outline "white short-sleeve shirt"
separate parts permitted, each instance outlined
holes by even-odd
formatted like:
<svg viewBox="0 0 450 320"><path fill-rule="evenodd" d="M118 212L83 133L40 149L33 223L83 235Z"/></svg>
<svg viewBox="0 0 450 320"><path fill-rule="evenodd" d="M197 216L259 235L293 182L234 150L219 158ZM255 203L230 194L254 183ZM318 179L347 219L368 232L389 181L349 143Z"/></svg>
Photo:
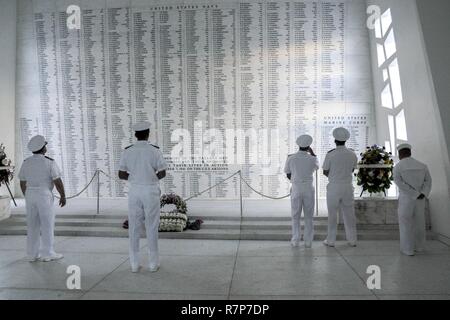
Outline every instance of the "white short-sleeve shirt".
<svg viewBox="0 0 450 320"><path fill-rule="evenodd" d="M18 176L20 181L26 181L27 185L27 189L44 189L53 190L54 185L53 181L61 177L61 172L58 166L54 160L41 154L36 154L27 158L23 163Z"/></svg>
<svg viewBox="0 0 450 320"><path fill-rule="evenodd" d="M332 183L353 183L353 171L357 168L357 164L358 160L356 155L353 151L349 149L344 146L337 146L335 149L327 153L323 165L323 170L329 171L328 180Z"/></svg>
<svg viewBox="0 0 450 320"><path fill-rule="evenodd" d="M291 174L291 183L304 183L313 181L313 175L315 171L319 168L317 157L313 156L307 152L303 151L300 151L296 153L289 156L286 162L284 170L285 174Z"/></svg>
<svg viewBox="0 0 450 320"><path fill-rule="evenodd" d="M129 175L128 180L130 184L141 185L152 185L159 184L159 180L156 173L167 169L167 164L159 148L145 141L138 141L133 145L126 148L123 153L120 162L119 170L122 171L128 172Z"/></svg>

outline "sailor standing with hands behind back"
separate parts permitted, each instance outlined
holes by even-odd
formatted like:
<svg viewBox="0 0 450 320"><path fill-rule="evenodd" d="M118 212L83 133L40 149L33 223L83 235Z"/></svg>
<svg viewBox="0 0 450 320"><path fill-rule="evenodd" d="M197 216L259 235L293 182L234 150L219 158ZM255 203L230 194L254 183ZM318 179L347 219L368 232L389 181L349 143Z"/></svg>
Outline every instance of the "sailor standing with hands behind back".
<svg viewBox="0 0 450 320"><path fill-rule="evenodd" d="M160 218L160 191L159 180L165 177L167 166L159 147L153 145L148 142L149 136L150 123L146 122L134 124L135 137L139 140L134 144L128 147L123 151L118 174L120 179L127 180L130 184L128 196L129 218L130 260L132 272L138 272L139 268L139 243L141 235L142 226L145 225L148 244L148 249L149 259L148 264L150 272L156 272L159 268L158 233Z"/></svg>
<svg viewBox="0 0 450 320"><path fill-rule="evenodd" d="M408 144L402 144L397 147L400 161L393 169L394 181L399 188L398 212L400 235L400 251L406 255L412 255L423 250L426 238L425 213L425 199L428 198L431 191L432 180L427 166L411 157L411 146Z"/></svg>
<svg viewBox="0 0 450 320"><path fill-rule="evenodd" d="M334 246L335 244L337 229L337 218L339 209L342 212L347 240L350 246L356 246L357 235L356 232L356 221L354 209L353 171L357 168L357 157L354 152L345 146L346 141L350 138L350 134L347 129L340 127L333 130L333 137L335 138L336 148L328 152L323 163L323 174L328 177L329 182L327 186L328 229L328 234L324 244L328 246Z"/></svg>
<svg viewBox="0 0 450 320"><path fill-rule="evenodd" d="M28 144L28 149L34 154L26 159L25 159L18 176L19 177L21 190L25 197L26 207L27 233L27 252L30 263L40 260L46 262L63 258L62 254L55 253L54 248L54 228L55 218L53 208L54 197L52 191L55 185L60 195L60 199L59 203L61 207L65 206L66 202L64 187L61 177L61 173L55 161L45 155L47 142L43 136L38 135L31 138Z"/></svg>
<svg viewBox="0 0 450 320"><path fill-rule="evenodd" d="M300 228L300 219L303 208L304 214L304 242L306 248L310 248L312 244L314 234L313 217L314 212L315 192L313 184L313 174L319 167L317 158L310 146L313 140L311 136L307 135L303 135L298 137L296 142L300 150L296 153L288 156L284 170L292 184L291 193L292 234L291 245L296 248L299 244L301 235Z"/></svg>

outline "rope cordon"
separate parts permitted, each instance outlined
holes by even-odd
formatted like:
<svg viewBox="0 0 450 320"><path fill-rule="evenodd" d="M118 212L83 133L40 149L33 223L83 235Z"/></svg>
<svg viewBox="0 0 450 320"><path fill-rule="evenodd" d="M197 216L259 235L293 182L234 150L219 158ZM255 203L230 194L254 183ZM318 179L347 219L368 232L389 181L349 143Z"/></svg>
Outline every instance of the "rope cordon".
<svg viewBox="0 0 450 320"><path fill-rule="evenodd" d="M279 200L284 199L290 196L290 194L284 195L286 196L276 197L266 195L259 191L253 188L242 176L241 170L236 172L227 177L221 181L183 200L188 201L198 197L216 187L224 183L232 178L237 175L239 175L239 179L250 189L254 192L263 197L275 200ZM72 199L78 197L87 190L89 186L93 183L95 177L101 173L107 177L117 182L124 182L124 180L121 180L108 174L104 171L100 169L97 169L88 184L79 192L74 195L65 198L68 199ZM58 195L54 195L55 197L59 199Z"/></svg>

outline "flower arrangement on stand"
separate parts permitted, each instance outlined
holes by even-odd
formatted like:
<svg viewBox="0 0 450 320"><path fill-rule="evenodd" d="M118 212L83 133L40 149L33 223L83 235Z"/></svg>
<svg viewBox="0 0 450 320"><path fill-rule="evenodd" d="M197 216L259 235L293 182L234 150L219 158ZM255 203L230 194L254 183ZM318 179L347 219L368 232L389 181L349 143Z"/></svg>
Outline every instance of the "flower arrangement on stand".
<svg viewBox="0 0 450 320"><path fill-rule="evenodd" d="M369 192L370 195L383 192L386 197L386 191L391 187L393 179L393 167L394 163L391 152L387 152L385 148L377 145L372 146L367 148L365 152L361 153L361 159L358 164L361 166L357 174L355 174L357 178L357 185L362 187L361 197L364 192ZM375 166L372 168L363 166Z"/></svg>
<svg viewBox="0 0 450 320"><path fill-rule="evenodd" d="M8 168L9 169L1 169L0 172L0 185L8 183L12 180L14 175L14 171L12 169ZM5 151L5 146L2 144L0 144L0 167L10 167L11 165L11 161L7 156L6 152Z"/></svg>
<svg viewBox="0 0 450 320"><path fill-rule="evenodd" d="M11 161L7 156L5 149L6 149L4 145L0 143L0 167L3 167L3 169L0 169L0 187L3 183L7 188L9 193L15 205L17 206L9 185L9 182L13 179L14 175L14 169L11 165Z"/></svg>
<svg viewBox="0 0 450 320"><path fill-rule="evenodd" d="M171 193L172 194L166 194L161 196L160 201L161 212L160 219L159 231L173 231L180 232L186 229L188 220L187 213L187 205L185 201L179 196L175 194ZM166 205L171 205L175 207L167 212L163 210Z"/></svg>

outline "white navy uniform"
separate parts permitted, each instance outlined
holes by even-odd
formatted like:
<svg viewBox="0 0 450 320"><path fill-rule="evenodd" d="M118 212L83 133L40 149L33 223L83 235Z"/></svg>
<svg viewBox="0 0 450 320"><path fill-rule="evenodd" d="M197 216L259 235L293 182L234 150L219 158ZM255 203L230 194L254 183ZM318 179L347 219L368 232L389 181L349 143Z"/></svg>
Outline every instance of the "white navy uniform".
<svg viewBox="0 0 450 320"><path fill-rule="evenodd" d="M41 154L35 154L25 159L18 175L20 181L26 181L26 190L25 194L27 221L27 253L30 258L36 258L40 256L48 257L52 257L56 255L54 251L54 223L55 219L53 207L54 197L52 192L54 185L53 181L61 177L60 169L54 160Z"/></svg>
<svg viewBox="0 0 450 320"><path fill-rule="evenodd" d="M356 227L356 221L354 207L354 200L353 173L357 166L357 157L353 151L344 146L338 146L326 155L323 165L323 170L329 171L328 179L327 192L328 226L328 233L326 241L329 245L334 245L336 239L338 210L342 211L347 241L354 246L357 240ZM346 141L347 139L341 141Z"/></svg>
<svg viewBox="0 0 450 320"><path fill-rule="evenodd" d="M400 235L400 248L402 252L408 255L413 255L415 251L422 251L424 247L426 237L425 214L425 199L417 199L422 193L427 199L431 191L432 181L428 168L426 165L411 157L403 158L393 169L394 181L399 189L398 211Z"/></svg>
<svg viewBox="0 0 450 320"><path fill-rule="evenodd" d="M313 156L307 152L301 150L296 153L289 156L286 162L284 170L286 174L291 174L291 181L292 185L291 190L291 204L292 226L292 237L291 241L294 245L299 242L301 237L300 220L302 209L304 212L304 242L307 247L311 246L313 240L314 234L313 219L315 203L315 189L313 185L313 174L319 167L317 157Z"/></svg>
<svg viewBox="0 0 450 320"><path fill-rule="evenodd" d="M121 158L119 170L129 173L128 181L130 185L128 196L129 214L130 263L133 270L139 267L139 243L142 227L145 223L146 234L148 243L149 263L151 268L159 265L158 240L158 233L160 218L160 191L159 180L156 173L167 169L167 165L159 148L145 141L139 141L125 149Z"/></svg>

